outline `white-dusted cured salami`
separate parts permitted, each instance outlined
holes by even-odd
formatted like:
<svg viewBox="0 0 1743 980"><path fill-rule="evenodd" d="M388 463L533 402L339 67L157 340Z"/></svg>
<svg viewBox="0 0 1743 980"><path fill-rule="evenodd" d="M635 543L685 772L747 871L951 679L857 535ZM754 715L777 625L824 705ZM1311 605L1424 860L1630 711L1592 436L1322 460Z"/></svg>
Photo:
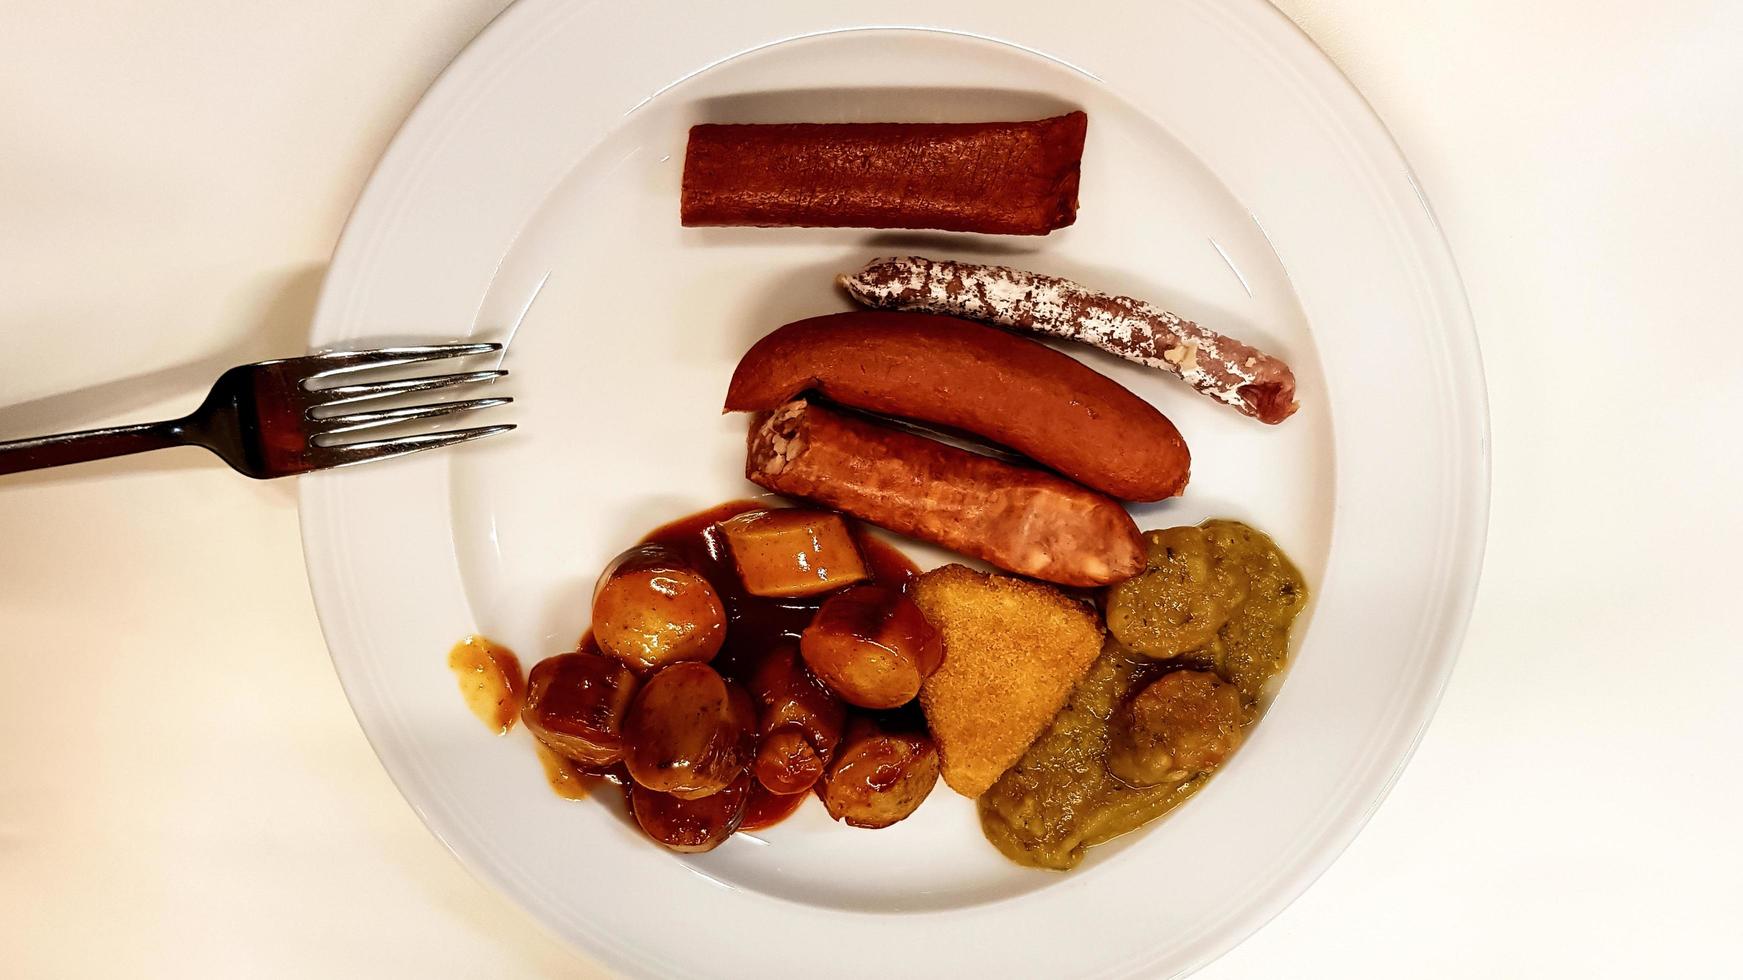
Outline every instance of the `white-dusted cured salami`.
<svg viewBox="0 0 1743 980"><path fill-rule="evenodd" d="M841 277L841 283L856 301L875 308L954 315L1015 329L1084 342L1119 356L1178 376L1199 392L1266 423L1279 423L1296 411L1294 375L1288 365L1277 358L1141 300L1094 291L1069 280L1006 267L926 259L922 257L897 257L875 260L855 274Z"/></svg>

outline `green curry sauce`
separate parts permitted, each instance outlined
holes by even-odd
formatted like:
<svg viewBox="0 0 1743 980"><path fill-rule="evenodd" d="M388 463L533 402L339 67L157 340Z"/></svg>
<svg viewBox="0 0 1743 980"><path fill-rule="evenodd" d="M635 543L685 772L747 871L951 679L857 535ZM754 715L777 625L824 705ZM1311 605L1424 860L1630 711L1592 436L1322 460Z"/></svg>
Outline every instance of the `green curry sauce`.
<svg viewBox="0 0 1743 980"><path fill-rule="evenodd" d="M1148 567L1138 577L1109 589L1106 600L1110 636L1102 654L1079 682L1063 710L1010 770L977 803L984 833L1007 857L1022 864L1061 870L1076 866L1087 848L1136 829L1190 798L1210 777L1210 773L1143 788L1126 784L1107 770L1110 732L1118 714L1138 691L1167 672L1182 669L1210 670L1240 691L1247 726L1256 719L1260 694L1287 663L1289 627L1309 597L1301 575L1267 535L1237 521L1213 520L1200 525L1145 533Z"/></svg>

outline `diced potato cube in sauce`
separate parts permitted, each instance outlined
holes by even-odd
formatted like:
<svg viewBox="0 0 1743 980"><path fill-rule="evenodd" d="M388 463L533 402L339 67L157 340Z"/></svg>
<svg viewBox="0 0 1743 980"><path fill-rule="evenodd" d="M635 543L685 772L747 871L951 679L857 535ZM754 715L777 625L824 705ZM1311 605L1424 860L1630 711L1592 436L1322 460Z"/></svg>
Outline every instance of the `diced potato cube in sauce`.
<svg viewBox="0 0 1743 980"><path fill-rule="evenodd" d="M867 579L869 574L845 521L839 514L793 509L751 511L720 523L719 527L727 541L743 585L751 595L799 597L835 590Z"/></svg>

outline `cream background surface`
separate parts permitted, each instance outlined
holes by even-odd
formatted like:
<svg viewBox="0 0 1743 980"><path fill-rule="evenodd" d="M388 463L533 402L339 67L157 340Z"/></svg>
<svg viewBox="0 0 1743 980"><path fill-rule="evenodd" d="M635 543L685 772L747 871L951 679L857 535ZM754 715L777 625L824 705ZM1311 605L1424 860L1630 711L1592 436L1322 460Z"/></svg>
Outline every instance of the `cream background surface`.
<svg viewBox="0 0 1743 980"><path fill-rule="evenodd" d="M1734 953L1743 857L1734 828L1743 797L1734 716L1743 681L1735 554L1743 545L1743 443L1731 423L1743 381L1738 324L1743 302L1743 5L1718 0L1669 2L1286 0L1279 5L1333 57L1390 125L1438 212L1464 276L1485 352L1493 418L1495 493L1486 573L1463 658L1417 758L1362 836L1316 886L1271 925L1199 975L1208 978L1714 975ZM463 871L401 801L354 723L327 658L303 578L292 485L249 483L193 449L0 480L0 849L0 961L18 977L592 976L596 971ZM445 63L503 6L502 0L309 0L301 4L8 0L0 27L0 439L185 411L224 366L300 350L324 265L349 206L398 123Z"/></svg>

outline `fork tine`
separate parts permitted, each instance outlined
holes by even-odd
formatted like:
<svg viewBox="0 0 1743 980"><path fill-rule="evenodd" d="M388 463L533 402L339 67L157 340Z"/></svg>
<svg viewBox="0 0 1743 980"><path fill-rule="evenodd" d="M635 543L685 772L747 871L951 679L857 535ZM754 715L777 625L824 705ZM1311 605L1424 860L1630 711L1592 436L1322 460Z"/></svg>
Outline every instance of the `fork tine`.
<svg viewBox="0 0 1743 980"><path fill-rule="evenodd" d="M449 432L414 435L333 446L312 448L309 461L318 469L331 468L381 460L454 445L513 430L517 425L504 424L465 429Z"/></svg>
<svg viewBox="0 0 1743 980"><path fill-rule="evenodd" d="M331 351L302 358L312 370L306 378L322 378L367 369L383 368L419 362L476 355L500 351L504 345L498 343L464 343L452 344L391 347L356 351Z"/></svg>
<svg viewBox="0 0 1743 980"><path fill-rule="evenodd" d="M406 393L435 390L460 385L493 381L507 375L507 371L499 369L399 380L346 385L310 390L316 404L326 405L339 404Z"/></svg>
<svg viewBox="0 0 1743 980"><path fill-rule="evenodd" d="M394 423L438 417L459 412L479 410L513 403L511 397L494 397L408 407L319 418L312 420L323 434L336 434Z"/></svg>

